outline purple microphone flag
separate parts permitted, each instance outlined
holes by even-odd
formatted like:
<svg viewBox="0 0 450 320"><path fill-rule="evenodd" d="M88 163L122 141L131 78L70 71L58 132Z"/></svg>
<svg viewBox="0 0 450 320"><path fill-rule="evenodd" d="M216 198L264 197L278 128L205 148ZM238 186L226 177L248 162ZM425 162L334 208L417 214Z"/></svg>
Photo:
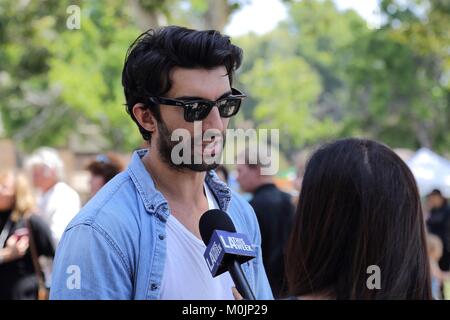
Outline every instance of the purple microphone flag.
<svg viewBox="0 0 450 320"><path fill-rule="evenodd" d="M237 260L241 264L256 257L256 253L252 245L245 234L235 233L219 230L215 230L205 251L204 256L209 269L213 277L215 277L227 271L227 264L223 262L233 258Z"/></svg>

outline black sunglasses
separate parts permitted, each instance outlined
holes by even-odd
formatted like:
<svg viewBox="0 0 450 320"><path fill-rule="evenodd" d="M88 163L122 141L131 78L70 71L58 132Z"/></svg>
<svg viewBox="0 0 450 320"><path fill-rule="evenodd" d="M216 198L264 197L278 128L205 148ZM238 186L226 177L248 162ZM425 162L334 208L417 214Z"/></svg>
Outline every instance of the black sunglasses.
<svg viewBox="0 0 450 320"><path fill-rule="evenodd" d="M238 113L242 99L247 96L233 87L230 95L216 101L204 100L192 100L187 101L162 97L151 97L150 99L158 103L172 106L176 106L184 108L184 119L188 122L200 121L206 118L214 106L217 106L221 117L226 118L232 117Z"/></svg>

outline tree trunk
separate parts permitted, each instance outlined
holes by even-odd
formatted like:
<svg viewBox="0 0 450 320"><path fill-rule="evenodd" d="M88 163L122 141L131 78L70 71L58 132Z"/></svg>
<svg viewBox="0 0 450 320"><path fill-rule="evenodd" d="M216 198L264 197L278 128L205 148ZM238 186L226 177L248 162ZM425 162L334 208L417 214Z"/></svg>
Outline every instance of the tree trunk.
<svg viewBox="0 0 450 320"><path fill-rule="evenodd" d="M230 8L227 0L208 0L208 8L204 15L204 29L210 29L217 30L221 32L223 31L228 21L230 14Z"/></svg>
<svg viewBox="0 0 450 320"><path fill-rule="evenodd" d="M418 121L415 126L416 128L416 136L419 142L421 147L426 147L424 148L432 149L432 141L430 135L430 131L428 127L425 123Z"/></svg>
<svg viewBox="0 0 450 320"><path fill-rule="evenodd" d="M132 13L136 20L136 23L141 30L145 31L151 28L153 29L167 23L165 17L161 13L154 11L150 12L141 7L138 0L129 0L131 8Z"/></svg>

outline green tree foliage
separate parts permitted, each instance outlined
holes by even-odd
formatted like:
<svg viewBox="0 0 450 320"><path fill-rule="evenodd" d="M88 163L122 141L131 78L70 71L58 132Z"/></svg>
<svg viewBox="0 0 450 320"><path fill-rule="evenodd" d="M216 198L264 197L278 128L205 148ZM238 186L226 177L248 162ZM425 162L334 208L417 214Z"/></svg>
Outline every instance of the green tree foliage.
<svg viewBox="0 0 450 320"><path fill-rule="evenodd" d="M175 0L165 1L131 0L86 1L63 0L29 1L3 0L0 4L0 92L1 96L0 111L3 136L11 138L19 145L26 149L32 149L41 145L68 146L69 137L75 133L87 139L96 139L93 135L99 134L107 138L109 144L103 147L127 150L141 144L141 138L134 124L125 112L123 90L121 84L121 73L126 51L133 40L144 30L165 23L185 23L189 27L200 21L202 28L224 27L230 14L247 1L205 0ZM81 10L80 29L69 29L66 24L72 13L67 11L70 5L77 5ZM222 8L220 18L209 20L212 9ZM93 125L98 129L94 132L84 130Z"/></svg>
<svg viewBox="0 0 450 320"><path fill-rule="evenodd" d="M120 80L120 76L126 49L139 32L132 22L132 18L123 8L125 0L108 1L108 6L96 1L50 1L2 1L0 5L1 22L0 27L1 44L0 57L0 90L2 97L0 105L5 134L23 147L29 149L42 145L66 146L71 133L81 133L83 124L95 124L102 128L100 132L107 136L112 146L119 148L138 144L139 137L125 113L123 105L124 101ZM71 5L78 5L81 9L81 28L71 30L65 25L70 15L66 9Z"/></svg>
<svg viewBox="0 0 450 320"><path fill-rule="evenodd" d="M1 1L0 6L1 19L0 24L0 93L2 97L0 104L4 134L18 142L54 144L70 130L69 123L62 113L68 113L66 109L56 105L61 105L56 88L52 87L48 79L47 74L50 68L49 61L51 54L49 47L56 36L55 25L63 26L65 8L60 1L48 1L44 4L36 1L27 3L16 1ZM58 15L49 15L49 8L62 13ZM57 136L53 134L55 132L62 133ZM53 119L52 115L58 115Z"/></svg>
<svg viewBox="0 0 450 320"><path fill-rule="evenodd" d="M331 0L304 0L300 1L287 1L289 9L288 19L271 32L262 36L250 35L240 38L237 42L244 48L245 60L241 73L242 85L251 94L243 114L247 117L255 120L257 126L280 128L287 146L281 147L289 154L289 149L302 147L310 143L318 143L331 137L358 135L378 139L394 147L417 148L423 146L446 152L450 145L448 125L450 121L449 90L449 50L450 46L449 35L449 2L438 0L416 0L408 2L389 0L380 1L385 23L379 28L369 28L366 22L353 11L339 11ZM299 76L309 80L309 86L300 85Z"/></svg>
<svg viewBox="0 0 450 320"><path fill-rule="evenodd" d="M245 115L254 119L259 127L279 128L281 135L281 148L287 155L292 154L297 148L339 136L343 127L345 90L346 84L341 64L343 50L359 36L369 32L364 20L353 11L339 12L331 1L311 1L306 0L299 2L289 2L289 19L282 23L273 31L260 37L253 35L243 37L237 41L244 48L245 56L242 77L243 86L249 93L251 98L246 103Z"/></svg>
<svg viewBox="0 0 450 320"><path fill-rule="evenodd" d="M445 152L450 144L450 105L450 40L449 29L450 3L445 0L379 0L385 23L379 28L369 28L364 20L351 10L339 11L331 0L285 1L289 17L274 30L264 35L251 34L234 39L244 50L244 63L237 75L235 86L243 89L249 95L236 121L250 120L256 128L280 128L282 149L288 155L303 146L342 136L363 135L378 139L395 147L428 147ZM110 148L128 150L138 145L141 139L133 123L125 111L121 79L121 71L127 47L146 28L168 23L203 29L223 29L233 12L250 1L246 0L171 0L167 1L125 0L94 1L67 0L26 1L4 0L0 2L0 95L1 134L27 149L42 145L67 146L69 137L75 133L91 138L93 133L83 131L86 126L95 125L99 134L107 138ZM69 30L66 25L69 5L78 5L81 9L81 29Z"/></svg>
<svg viewBox="0 0 450 320"><path fill-rule="evenodd" d="M132 17L122 8L126 1L118 0L113 5L106 7L99 2L92 2L92 7L83 6L82 28L78 31L70 30L63 32L51 48L53 54L49 63L51 67L48 76L51 83L61 88L60 92L61 98L65 103L88 119L99 125L102 133L108 137L112 147L123 149L138 145L140 138L134 124L126 114L124 104L125 100L121 83L121 74L126 51L131 42L140 32L131 22Z"/></svg>
<svg viewBox="0 0 450 320"><path fill-rule="evenodd" d="M252 69L242 77L242 80L251 91L253 95L257 97L258 102L253 115L260 127L267 128L280 128L281 147L289 153L292 146L315 142L319 138L331 137L337 132L332 132L333 125L328 120L321 121L313 115L317 99L321 91L320 77L301 57L288 57L274 56L270 60L260 59L256 60Z"/></svg>
<svg viewBox="0 0 450 320"><path fill-rule="evenodd" d="M450 35L449 31L450 3L446 1L413 1L407 5L391 1L382 1L382 9L385 13L386 23L380 28L358 39L347 50L347 60L344 64L346 69L350 95L347 106L347 128L349 133L366 132L371 136L386 142L396 147L406 147L416 148L422 146L447 152L450 145L450 131L448 127L450 120L449 61Z"/></svg>

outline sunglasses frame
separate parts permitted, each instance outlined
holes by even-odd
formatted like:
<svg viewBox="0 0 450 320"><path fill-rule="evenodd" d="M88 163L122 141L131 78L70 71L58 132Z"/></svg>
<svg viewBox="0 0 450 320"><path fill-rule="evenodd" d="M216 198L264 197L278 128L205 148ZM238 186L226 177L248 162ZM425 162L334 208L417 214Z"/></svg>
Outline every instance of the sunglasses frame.
<svg viewBox="0 0 450 320"><path fill-rule="evenodd" d="M180 107L184 109L184 117L185 121L189 122L200 121L204 120L209 114L214 106L217 106L219 102L226 100L232 100L239 101L239 104L234 113L223 117L221 113L221 117L226 118L231 117L235 115L239 112L242 99L246 97L246 95L235 88L231 88L232 93L228 96L214 101L202 99L185 101L185 100L174 99L162 97L151 97L152 102L156 102L161 104ZM192 110L192 103L202 103L208 105L208 110L204 118L191 120L190 113ZM218 111L220 112L220 107Z"/></svg>

